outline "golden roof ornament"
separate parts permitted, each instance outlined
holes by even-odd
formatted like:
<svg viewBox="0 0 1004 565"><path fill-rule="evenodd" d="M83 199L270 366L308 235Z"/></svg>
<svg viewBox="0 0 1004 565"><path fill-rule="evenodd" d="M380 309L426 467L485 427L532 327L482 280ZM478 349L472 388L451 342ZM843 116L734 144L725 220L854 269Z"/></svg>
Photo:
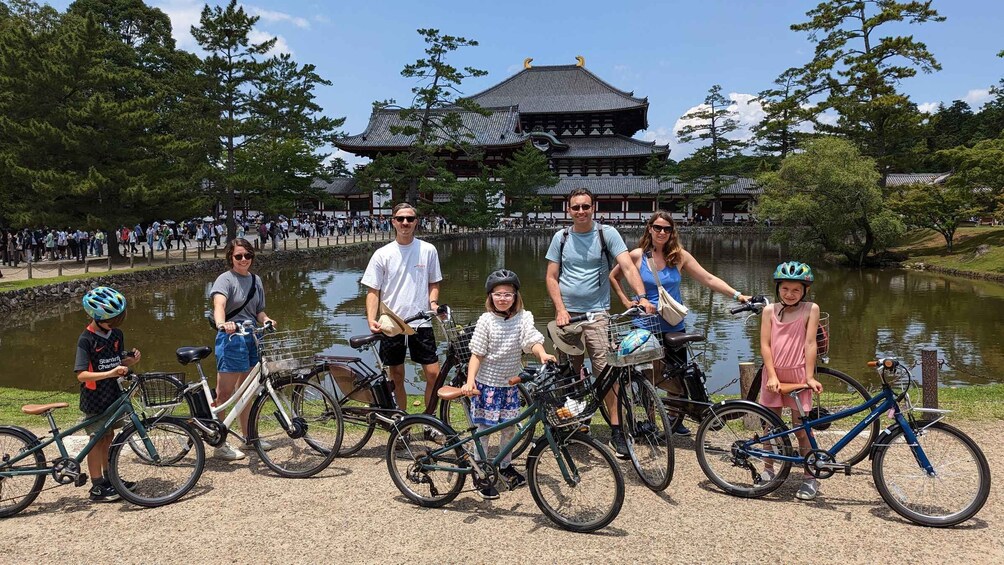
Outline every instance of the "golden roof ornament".
<svg viewBox="0 0 1004 565"><path fill-rule="evenodd" d="M528 57L524 60L523 65L524 69L530 69L533 58Z"/></svg>
<svg viewBox="0 0 1004 565"><path fill-rule="evenodd" d="M579 55L575 57L575 58L577 62L576 65L578 67L584 67L585 65L585 60L583 56Z"/></svg>

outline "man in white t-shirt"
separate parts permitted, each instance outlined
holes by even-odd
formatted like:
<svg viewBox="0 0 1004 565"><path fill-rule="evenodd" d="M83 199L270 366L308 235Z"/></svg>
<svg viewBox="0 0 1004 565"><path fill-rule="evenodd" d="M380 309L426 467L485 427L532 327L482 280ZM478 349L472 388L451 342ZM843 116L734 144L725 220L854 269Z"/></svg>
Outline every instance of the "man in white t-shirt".
<svg viewBox="0 0 1004 565"><path fill-rule="evenodd" d="M377 320L380 301L404 320L426 310L438 308L439 285L442 275L437 250L432 244L415 238L418 217L416 209L409 203L400 203L392 209L392 218L396 233L396 240L376 250L370 260L360 283L368 287L366 300L366 315L371 332L379 333L382 327ZM380 356L394 382L396 399L400 409L407 409L407 397L404 384L404 362L406 349L410 352L411 360L422 365L427 384L425 392L426 412L432 404L431 394L439 374L437 347L432 328L428 326L419 327L422 320L409 323L416 330L415 334L386 337L380 342Z"/></svg>

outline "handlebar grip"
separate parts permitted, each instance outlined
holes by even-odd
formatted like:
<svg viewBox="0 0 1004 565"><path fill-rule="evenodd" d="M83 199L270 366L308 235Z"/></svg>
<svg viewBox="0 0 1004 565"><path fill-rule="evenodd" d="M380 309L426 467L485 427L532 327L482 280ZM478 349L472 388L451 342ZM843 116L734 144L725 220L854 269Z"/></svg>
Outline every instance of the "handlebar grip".
<svg viewBox="0 0 1004 565"><path fill-rule="evenodd" d="M867 364L868 367L875 368L878 366L878 361L873 361L868 361Z"/></svg>
<svg viewBox="0 0 1004 565"><path fill-rule="evenodd" d="M519 376L513 376L515 377L511 377L508 381L509 386L515 386L521 383L522 381L521 377Z"/></svg>
<svg viewBox="0 0 1004 565"><path fill-rule="evenodd" d="M751 310L751 306L748 304L744 304L734 308L729 309L730 314L734 315L743 312Z"/></svg>
<svg viewBox="0 0 1004 565"><path fill-rule="evenodd" d="M570 318L568 323L570 324L585 321L589 319L589 314L587 313L585 314L581 314Z"/></svg>

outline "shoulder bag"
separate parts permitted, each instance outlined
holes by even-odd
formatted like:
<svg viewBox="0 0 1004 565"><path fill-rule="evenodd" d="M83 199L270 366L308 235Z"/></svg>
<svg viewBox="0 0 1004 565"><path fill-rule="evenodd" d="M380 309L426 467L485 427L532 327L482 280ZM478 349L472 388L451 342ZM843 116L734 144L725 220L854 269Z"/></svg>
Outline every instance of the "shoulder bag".
<svg viewBox="0 0 1004 565"><path fill-rule="evenodd" d="M646 254L646 258L654 279L658 287L658 306L657 310L661 317L669 324L674 326L680 323L690 310L671 296L661 284L659 273L655 268L654 262L650 254Z"/></svg>

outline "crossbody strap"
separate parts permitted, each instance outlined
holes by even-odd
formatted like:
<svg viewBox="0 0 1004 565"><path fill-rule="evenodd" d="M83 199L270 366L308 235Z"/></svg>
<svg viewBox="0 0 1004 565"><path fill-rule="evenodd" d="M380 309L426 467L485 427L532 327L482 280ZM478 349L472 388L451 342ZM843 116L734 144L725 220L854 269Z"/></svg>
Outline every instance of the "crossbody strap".
<svg viewBox="0 0 1004 565"><path fill-rule="evenodd" d="M654 279L659 289L663 289L663 285L661 283L660 276L659 272L655 269L654 261L650 252L645 253L646 258Z"/></svg>
<svg viewBox="0 0 1004 565"><path fill-rule="evenodd" d="M228 321L235 316L246 307L254 296L256 292L258 284L258 279L257 275L252 274L252 287L243 303L234 310L226 313L225 321Z"/></svg>

